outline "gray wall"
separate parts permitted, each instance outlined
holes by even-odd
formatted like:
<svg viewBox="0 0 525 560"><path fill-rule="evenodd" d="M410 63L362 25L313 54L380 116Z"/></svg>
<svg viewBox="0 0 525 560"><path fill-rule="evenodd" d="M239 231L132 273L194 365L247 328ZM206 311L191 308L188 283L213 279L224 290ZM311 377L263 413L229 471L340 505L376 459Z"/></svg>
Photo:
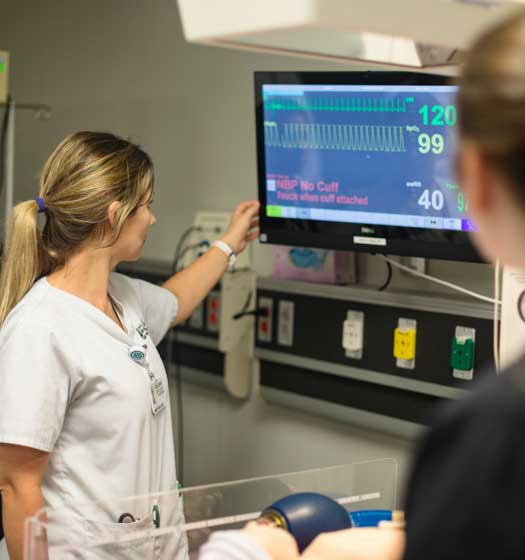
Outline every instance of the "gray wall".
<svg viewBox="0 0 525 560"><path fill-rule="evenodd" d="M178 237L198 209L230 209L241 199L256 197L256 179L252 74L256 70L310 70L351 68L313 62L187 45L184 41L175 0L93 0L86 2L71 0L15 0L4 6L0 26L0 48L11 51L11 92L18 102L37 102L51 104L53 113L50 121L36 121L30 113L17 113L16 197L19 201L37 195L39 170L52 149L67 134L80 129L109 130L140 142L155 160L157 188L156 209L158 221L144 251L144 257L169 261ZM193 484L382 457L397 458L404 475L410 455L410 443L267 404L256 394L246 403L235 402L223 394L202 387L186 385L184 396L186 405L187 483ZM491 291L491 272L487 266L430 262L430 272L487 294ZM376 258L360 256L361 282L376 286L384 280L385 265ZM419 280L395 274L393 286L432 294L444 290ZM255 261L258 272L266 275L271 269L271 250L255 247Z"/></svg>

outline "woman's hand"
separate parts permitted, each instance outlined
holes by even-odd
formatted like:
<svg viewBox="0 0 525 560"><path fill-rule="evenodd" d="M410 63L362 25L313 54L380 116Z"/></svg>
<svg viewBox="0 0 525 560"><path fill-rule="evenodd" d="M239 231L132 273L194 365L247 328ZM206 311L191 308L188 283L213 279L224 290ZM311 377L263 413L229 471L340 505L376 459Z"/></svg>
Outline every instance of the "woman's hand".
<svg viewBox="0 0 525 560"><path fill-rule="evenodd" d="M259 234L258 227L258 213L260 205L258 201L249 201L238 204L234 212L228 229L221 239L230 246L233 251L237 254L241 253L246 247L248 242L257 239Z"/></svg>
<svg viewBox="0 0 525 560"><path fill-rule="evenodd" d="M294 538L287 532L282 529L269 526L250 521L244 529L245 533L262 548L266 551L271 560L299 560L297 545Z"/></svg>
<svg viewBox="0 0 525 560"><path fill-rule="evenodd" d="M303 553L300 559L311 560L401 560L404 549L404 531L396 529L357 528L319 535Z"/></svg>
<svg viewBox="0 0 525 560"><path fill-rule="evenodd" d="M186 320L218 282L224 273L226 266L225 254L219 250L210 250L190 265L167 280L162 286L170 291L177 297L179 304L179 309L176 321L173 326ZM260 206L258 201L248 201L238 205L232 217L229 227L221 240L228 244L237 255L243 251L248 243L258 237L258 211Z"/></svg>

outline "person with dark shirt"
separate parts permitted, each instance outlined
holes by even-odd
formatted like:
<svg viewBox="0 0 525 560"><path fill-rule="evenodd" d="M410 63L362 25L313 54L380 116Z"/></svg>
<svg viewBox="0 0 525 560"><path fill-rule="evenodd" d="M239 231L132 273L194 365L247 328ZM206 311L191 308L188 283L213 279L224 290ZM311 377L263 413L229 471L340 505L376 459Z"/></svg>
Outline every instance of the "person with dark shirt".
<svg viewBox="0 0 525 560"><path fill-rule="evenodd" d="M468 558L483 559L525 559L525 535L523 530L525 495L525 379L525 363L519 363L501 376L492 375L484 380L469 397L448 407L442 412L418 454L406 501L407 526L405 560L456 560Z"/></svg>
<svg viewBox="0 0 525 560"><path fill-rule="evenodd" d="M407 524L405 560L451 560L468 558L485 559L525 559L525 535L523 531L525 496L525 361L520 361L499 376L491 370L466 399L449 404L437 416L417 455L405 505ZM522 247L525 237L525 11L493 27L476 41L468 54L460 81L460 91L458 99L460 139L458 162L460 184L469 203L469 213L479 228L473 238L481 253L491 262L499 261L503 265L525 270L525 252Z"/></svg>

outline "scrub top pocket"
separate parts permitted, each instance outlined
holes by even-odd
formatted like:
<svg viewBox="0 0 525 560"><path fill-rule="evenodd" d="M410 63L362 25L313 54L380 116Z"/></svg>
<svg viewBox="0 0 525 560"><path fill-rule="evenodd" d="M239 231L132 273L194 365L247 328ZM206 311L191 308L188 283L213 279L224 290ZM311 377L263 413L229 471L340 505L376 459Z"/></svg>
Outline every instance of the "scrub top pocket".
<svg viewBox="0 0 525 560"><path fill-rule="evenodd" d="M184 514L182 500L177 490L157 495L132 498L112 505L89 504L74 510L50 511L47 518L47 538L49 546L49 560L188 560L188 545L187 536L184 530ZM115 522L120 517L130 522Z"/></svg>
<svg viewBox="0 0 525 560"><path fill-rule="evenodd" d="M157 560L156 548L156 529L152 515L134 522L116 523L84 520L83 525L86 549L90 551L88 558L99 558L103 560L109 559L136 560L142 559L147 560Z"/></svg>
<svg viewBox="0 0 525 560"><path fill-rule="evenodd" d="M84 520L84 529L86 540L86 548L91 551L89 556L75 556L76 559L89 560L96 558L102 560L188 560L188 552L187 537L183 530L183 516L172 511L176 519L172 518L175 524L164 527L156 528L152 515L132 523L117 523L97 522L89 520Z"/></svg>

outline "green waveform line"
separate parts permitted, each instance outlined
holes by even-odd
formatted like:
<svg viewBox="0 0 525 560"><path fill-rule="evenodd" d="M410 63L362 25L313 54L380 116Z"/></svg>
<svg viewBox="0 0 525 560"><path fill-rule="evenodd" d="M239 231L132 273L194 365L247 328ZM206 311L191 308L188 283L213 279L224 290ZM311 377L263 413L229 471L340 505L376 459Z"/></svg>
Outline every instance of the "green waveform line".
<svg viewBox="0 0 525 560"><path fill-rule="evenodd" d="M264 125L265 135L265 145L269 147L300 149L362 151L379 152L406 152L403 126L317 124L287 123L281 125L272 121L265 121Z"/></svg>
<svg viewBox="0 0 525 560"><path fill-rule="evenodd" d="M293 96L287 96L277 97L273 96L265 98L264 103L265 110L282 111L327 111L350 112L380 112L378 113L390 112L407 113L407 99L398 97L387 99L380 97L315 97Z"/></svg>

